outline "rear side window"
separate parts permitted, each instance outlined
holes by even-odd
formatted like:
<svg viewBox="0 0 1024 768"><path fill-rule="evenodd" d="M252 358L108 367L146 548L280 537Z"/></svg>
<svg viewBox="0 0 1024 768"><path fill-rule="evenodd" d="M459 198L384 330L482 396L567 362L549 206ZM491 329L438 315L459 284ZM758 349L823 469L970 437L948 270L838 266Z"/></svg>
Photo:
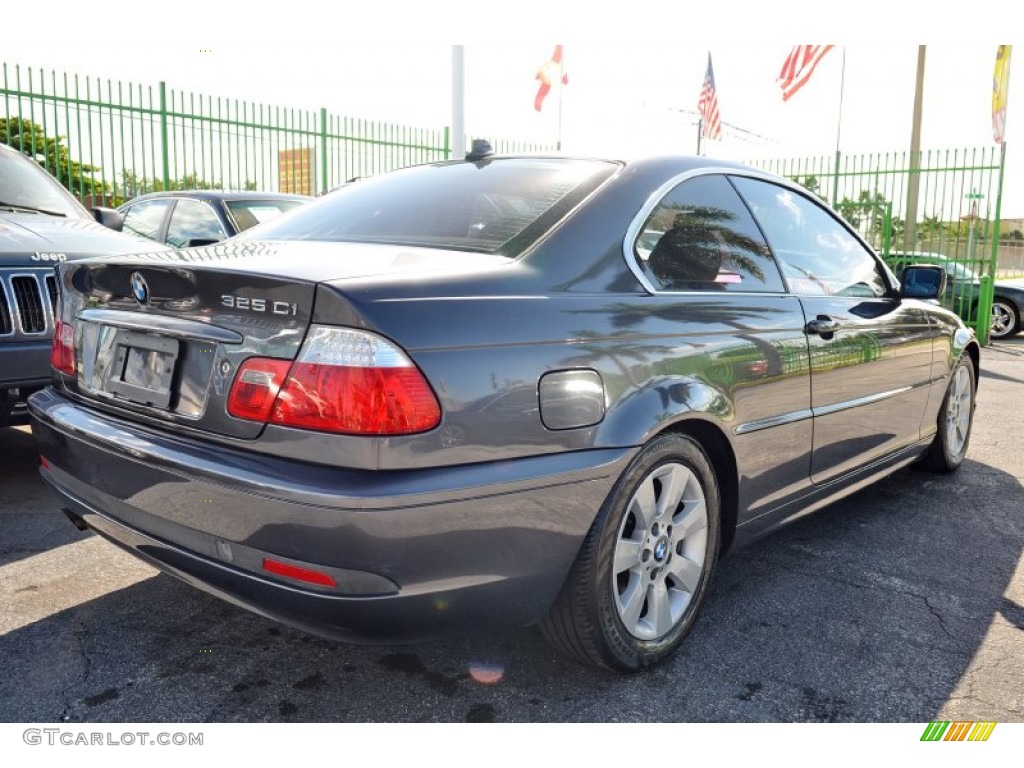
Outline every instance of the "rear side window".
<svg viewBox="0 0 1024 768"><path fill-rule="evenodd" d="M783 282L767 246L750 213L727 179L719 174L688 179L676 187L655 207L642 228L634 245L634 258L656 289L668 291L697 290L783 292Z"/></svg>
<svg viewBox="0 0 1024 768"><path fill-rule="evenodd" d="M794 293L805 295L833 295L868 298L886 296L888 289L881 267L872 254L835 218L819 204L788 188L768 182L742 177L732 177L736 187L749 205L762 228L781 267L789 288Z"/></svg>
<svg viewBox="0 0 1024 768"><path fill-rule="evenodd" d="M475 163L462 162L414 167L351 183L277 221L269 222L247 237L280 240L311 240L386 243L456 249L509 256L520 254L619 168L617 164L600 161L534 158L509 158Z"/></svg>
<svg viewBox="0 0 1024 768"><path fill-rule="evenodd" d="M224 239L227 235L226 231L212 208L206 202L185 198L177 200L167 232L167 243L176 247L187 247L195 241L216 242Z"/></svg>
<svg viewBox="0 0 1024 768"><path fill-rule="evenodd" d="M171 202L167 200L152 200L150 201L143 201L133 205L126 210L123 229L152 240L160 241L160 233L167 210Z"/></svg>

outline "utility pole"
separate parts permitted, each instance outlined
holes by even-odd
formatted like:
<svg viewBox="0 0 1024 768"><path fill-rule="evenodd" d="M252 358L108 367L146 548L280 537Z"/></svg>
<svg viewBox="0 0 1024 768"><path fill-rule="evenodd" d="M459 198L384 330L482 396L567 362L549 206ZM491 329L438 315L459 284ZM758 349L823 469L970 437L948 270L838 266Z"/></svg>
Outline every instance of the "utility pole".
<svg viewBox="0 0 1024 768"><path fill-rule="evenodd" d="M922 45L918 47L918 58L913 117L910 156L910 170L908 184L907 202L905 216L906 221L904 239L904 250L909 252L916 249L916 226L917 222L920 176L920 133L922 117L926 46Z"/></svg>

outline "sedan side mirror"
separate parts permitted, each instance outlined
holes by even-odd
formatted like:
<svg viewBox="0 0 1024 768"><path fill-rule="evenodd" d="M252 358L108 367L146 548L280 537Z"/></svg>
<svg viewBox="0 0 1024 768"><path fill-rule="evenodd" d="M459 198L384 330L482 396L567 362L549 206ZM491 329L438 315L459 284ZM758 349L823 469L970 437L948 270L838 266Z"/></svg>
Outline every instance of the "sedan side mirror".
<svg viewBox="0 0 1024 768"><path fill-rule="evenodd" d="M96 221L102 225L116 231L123 231L124 216L114 209L103 207L95 207L90 210Z"/></svg>
<svg viewBox="0 0 1024 768"><path fill-rule="evenodd" d="M937 299L945 293L947 275L943 267L931 265L912 265L904 268L900 276L901 284L901 296L905 298L924 299Z"/></svg>

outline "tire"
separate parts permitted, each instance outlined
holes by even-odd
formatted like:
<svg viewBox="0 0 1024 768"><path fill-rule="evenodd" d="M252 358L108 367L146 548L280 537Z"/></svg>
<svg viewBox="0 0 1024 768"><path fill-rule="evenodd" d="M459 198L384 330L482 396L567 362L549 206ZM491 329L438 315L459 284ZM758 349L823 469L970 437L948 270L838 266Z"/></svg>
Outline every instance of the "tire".
<svg viewBox="0 0 1024 768"><path fill-rule="evenodd" d="M934 472L949 473L958 469L963 462L968 447L976 403L976 374L972 358L965 352L954 368L937 417L937 432L933 441L920 461L924 468Z"/></svg>
<svg viewBox="0 0 1024 768"><path fill-rule="evenodd" d="M990 338L995 339L1007 338L1016 334L1020 331L1020 315L1015 305L1010 301L997 296L994 298L990 328Z"/></svg>
<svg viewBox="0 0 1024 768"><path fill-rule="evenodd" d="M541 631L552 645L583 663L618 672L634 672L662 662L676 650L696 620L717 561L720 536L720 493L714 470L699 444L685 435L666 435L656 438L641 450L617 481L598 514L552 609L541 624Z"/></svg>

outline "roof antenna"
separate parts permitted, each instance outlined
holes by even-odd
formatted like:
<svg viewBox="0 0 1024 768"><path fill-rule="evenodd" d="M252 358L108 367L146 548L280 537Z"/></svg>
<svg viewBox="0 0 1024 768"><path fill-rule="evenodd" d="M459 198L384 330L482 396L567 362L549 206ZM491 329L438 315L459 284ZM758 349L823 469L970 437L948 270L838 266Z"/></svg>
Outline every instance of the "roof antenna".
<svg viewBox="0 0 1024 768"><path fill-rule="evenodd" d="M473 139L472 144L471 151L466 154L465 158L467 161L476 162L488 159L495 154L494 150L488 141L484 139Z"/></svg>

